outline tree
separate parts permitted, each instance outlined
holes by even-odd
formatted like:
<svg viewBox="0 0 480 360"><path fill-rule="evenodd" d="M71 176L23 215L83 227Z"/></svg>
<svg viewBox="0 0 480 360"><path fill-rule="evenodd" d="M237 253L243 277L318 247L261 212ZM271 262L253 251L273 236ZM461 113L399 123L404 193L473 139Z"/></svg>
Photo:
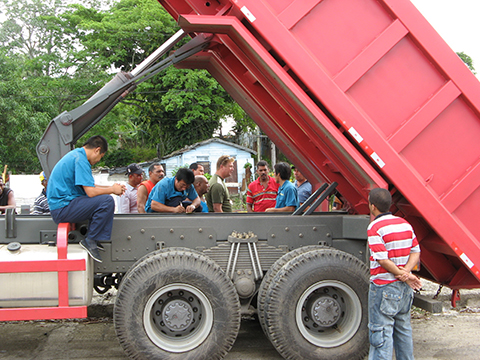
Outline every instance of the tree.
<svg viewBox="0 0 480 360"><path fill-rule="evenodd" d="M461 59L467 66L472 72L475 76L477 74L473 65L473 61L471 57L463 52L457 52L457 54Z"/></svg>
<svg viewBox="0 0 480 360"><path fill-rule="evenodd" d="M56 110L56 104L50 97L38 102L38 98L32 95L37 93L41 85L22 80L22 58L11 58L0 52L0 150L3 165L8 164L10 169L15 172L39 172L40 168L35 149L37 142Z"/></svg>
<svg viewBox="0 0 480 360"><path fill-rule="evenodd" d="M140 85L136 92L128 97L119 107L118 115L128 119L119 134L122 140L121 146L129 146L136 145L156 147L160 156L190 144L210 138L215 130L220 126L220 119L228 115L245 122L247 115L206 71L196 70L183 70L170 67L163 73ZM113 63L115 68L127 71L131 70L178 30L177 26L172 18L158 3L147 0L121 0L108 11L96 16L92 16L91 20L78 23L84 34L81 41L88 54L92 54L92 60L107 70ZM77 14L83 11L82 7L77 6ZM136 139L130 136L132 133L137 135Z"/></svg>

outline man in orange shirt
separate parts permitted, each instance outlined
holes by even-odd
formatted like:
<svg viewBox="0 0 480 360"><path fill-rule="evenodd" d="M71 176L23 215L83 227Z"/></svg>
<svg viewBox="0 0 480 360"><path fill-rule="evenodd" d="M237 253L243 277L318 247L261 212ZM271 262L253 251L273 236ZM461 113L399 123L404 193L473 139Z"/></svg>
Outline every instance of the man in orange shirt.
<svg viewBox="0 0 480 360"><path fill-rule="evenodd" d="M139 186L137 192L137 205L138 213L146 213L145 208L146 203L149 195L154 186L161 180L165 177L165 172L163 166L158 163L153 163L149 168L149 180L143 181Z"/></svg>

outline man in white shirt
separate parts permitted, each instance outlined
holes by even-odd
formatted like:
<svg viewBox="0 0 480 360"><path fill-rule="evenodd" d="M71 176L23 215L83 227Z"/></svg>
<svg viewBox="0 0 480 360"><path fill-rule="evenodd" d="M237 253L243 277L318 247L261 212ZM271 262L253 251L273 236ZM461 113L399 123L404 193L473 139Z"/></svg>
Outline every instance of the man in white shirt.
<svg viewBox="0 0 480 360"><path fill-rule="evenodd" d="M126 173L128 176L128 182L126 186L126 190L124 194L118 198L118 213L138 213L137 204L137 191L139 186L143 179L143 170L138 164L134 163L129 165L128 165Z"/></svg>

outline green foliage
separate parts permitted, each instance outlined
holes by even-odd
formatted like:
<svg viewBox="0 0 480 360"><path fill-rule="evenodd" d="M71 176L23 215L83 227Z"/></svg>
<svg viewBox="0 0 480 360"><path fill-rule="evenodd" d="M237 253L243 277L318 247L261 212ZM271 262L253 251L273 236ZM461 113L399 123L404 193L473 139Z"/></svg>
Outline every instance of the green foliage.
<svg viewBox="0 0 480 360"><path fill-rule="evenodd" d="M457 52L457 54L461 59L467 66L472 72L475 76L477 74L473 65L473 61L471 57L463 52Z"/></svg>
<svg viewBox="0 0 480 360"><path fill-rule="evenodd" d="M0 138L1 161L8 164L13 171L41 171L35 152L35 147L49 121L62 112L74 109L88 99L112 78L112 72L131 70L178 30L176 23L158 2L150 0L88 1L72 5L69 0L0 0L0 11L6 20L0 24L0 116L2 120ZM209 138L220 125L220 119L232 115L237 122L236 130L248 129L253 123L245 113L206 71L183 70L172 67L140 85L135 92L119 104L98 124L78 141L77 147L90 135L101 134L108 138L111 150L104 163L124 165L121 161L144 161Z"/></svg>

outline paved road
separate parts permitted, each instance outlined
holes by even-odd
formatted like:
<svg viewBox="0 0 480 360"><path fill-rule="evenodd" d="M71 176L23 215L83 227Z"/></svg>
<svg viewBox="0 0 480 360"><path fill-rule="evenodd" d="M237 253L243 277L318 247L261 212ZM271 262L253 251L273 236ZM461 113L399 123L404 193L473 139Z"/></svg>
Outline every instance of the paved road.
<svg viewBox="0 0 480 360"><path fill-rule="evenodd" d="M54 360L77 359L87 360L91 359L116 360L127 359L116 338L111 318L98 320L46 322L32 322L0 323L0 359L24 360ZM480 332L480 313L468 313L450 312L443 315L420 315L412 320L414 335L415 359L420 360L475 360L480 358L480 342L477 337ZM226 360L238 360L242 359L257 360L275 360L281 358L263 334L259 325L256 321L243 320L241 325L241 329L236 342L231 352L227 355Z"/></svg>

